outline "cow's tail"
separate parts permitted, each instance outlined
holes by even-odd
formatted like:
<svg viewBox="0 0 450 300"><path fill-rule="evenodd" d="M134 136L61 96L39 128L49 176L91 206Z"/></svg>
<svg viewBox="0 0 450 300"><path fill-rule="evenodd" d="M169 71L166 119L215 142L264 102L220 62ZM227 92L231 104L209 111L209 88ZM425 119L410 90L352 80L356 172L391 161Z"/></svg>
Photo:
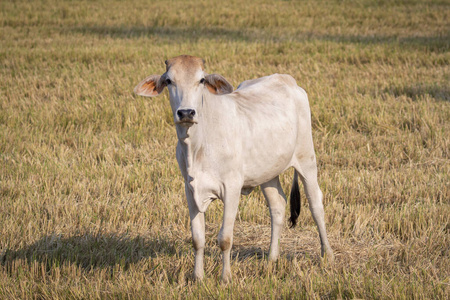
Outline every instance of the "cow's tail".
<svg viewBox="0 0 450 300"><path fill-rule="evenodd" d="M298 181L298 172L294 170L294 175L293 182L290 194L290 207L291 215L289 219L290 223L290 228L296 227L298 216L299 218L301 205L300 197L300 193Z"/></svg>

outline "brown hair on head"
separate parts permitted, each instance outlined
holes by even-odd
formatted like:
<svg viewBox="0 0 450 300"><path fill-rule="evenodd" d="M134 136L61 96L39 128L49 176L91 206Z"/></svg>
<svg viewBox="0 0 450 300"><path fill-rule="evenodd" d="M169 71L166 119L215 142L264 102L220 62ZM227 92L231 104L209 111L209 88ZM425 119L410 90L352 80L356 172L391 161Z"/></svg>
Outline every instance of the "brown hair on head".
<svg viewBox="0 0 450 300"><path fill-rule="evenodd" d="M195 67L196 66L200 66L202 70L204 70L205 64L205 63L204 59L188 55L181 55L176 57L169 59L165 61L166 67L166 71L168 71L170 67L171 67L176 64L180 64L186 66L191 66Z"/></svg>

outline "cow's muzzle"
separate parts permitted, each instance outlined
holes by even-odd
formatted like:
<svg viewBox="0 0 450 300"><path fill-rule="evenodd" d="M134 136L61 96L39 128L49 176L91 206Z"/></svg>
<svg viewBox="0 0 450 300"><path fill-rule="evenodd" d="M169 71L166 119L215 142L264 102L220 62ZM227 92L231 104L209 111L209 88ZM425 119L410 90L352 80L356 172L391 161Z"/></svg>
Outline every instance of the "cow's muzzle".
<svg viewBox="0 0 450 300"><path fill-rule="evenodd" d="M196 112L194 109L179 109L176 114L178 119L176 122L176 124L186 125L187 126L191 126L196 123L197 123L194 118L195 118Z"/></svg>

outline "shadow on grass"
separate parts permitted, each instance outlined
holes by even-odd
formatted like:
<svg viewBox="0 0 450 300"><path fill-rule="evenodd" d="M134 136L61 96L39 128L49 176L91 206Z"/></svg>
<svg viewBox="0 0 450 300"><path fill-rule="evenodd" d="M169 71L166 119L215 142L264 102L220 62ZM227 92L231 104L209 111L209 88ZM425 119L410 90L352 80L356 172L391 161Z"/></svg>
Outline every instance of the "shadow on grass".
<svg viewBox="0 0 450 300"><path fill-rule="evenodd" d="M351 44L361 44L365 45L376 44L392 44L400 46L402 48L421 48L428 51L435 52L447 52L450 48L450 43L447 42L450 38L450 35L434 36L412 36L400 37L393 35L318 35L311 34L311 40L315 39L325 41L330 41L338 43Z"/></svg>
<svg viewBox="0 0 450 300"><path fill-rule="evenodd" d="M137 26L133 27L121 26L114 27L108 26L82 26L69 29L65 29L62 31L92 35L96 35L102 37L106 37L126 39L130 39L144 37L156 37L176 42L183 41L195 41L201 39L220 39L242 41L250 41L255 38L245 33L244 31L216 27L204 28L178 27L153 27Z"/></svg>
<svg viewBox="0 0 450 300"><path fill-rule="evenodd" d="M443 84L435 83L427 83L417 82L415 83L409 83L405 85L393 84L385 88L381 89L371 86L368 87L366 86L358 88L358 92L362 94L367 94L373 97L381 96L384 100L384 95L390 95L395 97L399 97L403 96L415 101L423 99L425 97L430 97L437 101L450 101L450 87Z"/></svg>
<svg viewBox="0 0 450 300"><path fill-rule="evenodd" d="M165 254L172 255L176 254L179 250L176 246L175 242L164 238L148 239L139 236L132 238L125 235L103 234L84 234L67 237L63 237L56 235L47 236L34 243L16 251L10 250L6 250L0 258L1 265L6 266L11 265L17 260L24 260L31 264L36 261L45 264L50 268L55 265L62 265L66 263L72 263L84 269L89 270L93 268L112 268L118 265L124 269L128 269L130 265L150 257L154 257Z"/></svg>
<svg viewBox="0 0 450 300"><path fill-rule="evenodd" d="M401 47L420 47L433 52L447 52L450 48L450 35L422 36L412 36L400 37L393 35L332 35L305 31L293 33L285 32L276 27L271 30L266 30L259 28L233 29L212 26L208 27L168 27L146 26L106 26L86 25L76 27L63 29L63 33L79 33L87 35L96 35L102 37L108 37L126 39L130 39L144 37L155 37L164 39L175 42L186 41L196 41L200 39L254 42L285 42L292 41L297 42L318 40L349 44L395 44Z"/></svg>
<svg viewBox="0 0 450 300"><path fill-rule="evenodd" d="M236 246L238 247L233 247L231 256L233 260L244 261L251 259L263 260L268 258L268 252L265 251L258 247L248 247Z"/></svg>
<svg viewBox="0 0 450 300"><path fill-rule="evenodd" d="M249 261L250 260L267 261L268 259L269 252L264 250L259 247L250 247L236 246L238 247L233 246L231 257L234 260L241 262ZM310 252L306 250L293 252L289 250L283 251L280 254L279 258L283 258L288 261L292 261L296 259L305 259L309 260L316 265L320 265L320 257Z"/></svg>
<svg viewBox="0 0 450 300"><path fill-rule="evenodd" d="M419 83L406 86L393 86L386 88L384 92L389 93L397 97L404 95L414 100L418 100L427 95L428 95L437 100L446 101L450 101L450 87L436 84L428 84Z"/></svg>

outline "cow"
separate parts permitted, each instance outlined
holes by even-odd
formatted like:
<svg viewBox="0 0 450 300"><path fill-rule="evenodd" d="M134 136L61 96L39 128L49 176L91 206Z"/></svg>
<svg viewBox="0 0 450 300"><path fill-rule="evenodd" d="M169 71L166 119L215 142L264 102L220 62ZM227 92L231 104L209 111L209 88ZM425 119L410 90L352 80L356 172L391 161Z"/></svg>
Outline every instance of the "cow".
<svg viewBox="0 0 450 300"><path fill-rule="evenodd" d="M233 229L241 194L248 194L253 188L260 186L268 204L271 220L271 239L268 260L275 261L279 255L279 242L285 216L286 197L280 185L279 174L291 167L295 168L290 198L290 224L295 227L300 210L300 196L298 176L302 181L311 212L319 232L322 257L326 256L328 261L332 261L334 256L327 237L322 200L323 196L318 184L316 159L311 130L311 116L307 94L290 75L275 74L241 83L235 91L230 83L221 75L205 73L204 60L193 56L183 55L165 61L167 71L162 75L151 75L140 82L133 91L138 95L149 97L158 96L167 86L178 139L176 150L176 157L183 177L191 224L191 229L195 260L193 278L200 281L204 276L205 219L204 214L209 204L216 199L222 199L224 206L223 221L218 237L218 243L222 252L223 266L221 280L226 283L231 280L230 255L233 239Z"/></svg>

